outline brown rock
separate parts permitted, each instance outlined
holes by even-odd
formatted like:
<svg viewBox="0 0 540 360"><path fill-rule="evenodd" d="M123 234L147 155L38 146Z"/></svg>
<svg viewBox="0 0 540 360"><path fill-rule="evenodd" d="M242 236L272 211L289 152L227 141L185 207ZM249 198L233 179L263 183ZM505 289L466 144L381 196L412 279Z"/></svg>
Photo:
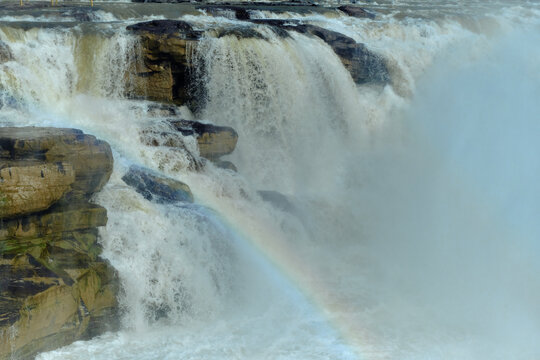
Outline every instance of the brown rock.
<svg viewBox="0 0 540 360"><path fill-rule="evenodd" d="M27 163L21 161L7 164L0 171L0 218L4 218L17 216L45 210L64 196L67 192L71 191L71 186L75 180L75 173L71 164L67 163Z"/></svg>
<svg viewBox="0 0 540 360"><path fill-rule="evenodd" d="M107 224L106 209L88 202L89 196L105 184L112 170L112 154L109 145L76 129L30 128L0 128L0 356L1 360L14 358L26 359L33 358L36 353L66 345L76 340L88 338L118 327L118 308L117 304L118 280L115 270L106 262L99 258L102 249L98 241L98 227Z"/></svg>
<svg viewBox="0 0 540 360"><path fill-rule="evenodd" d="M181 136L196 136L200 156L215 161L220 157L234 152L238 139L238 134L233 128L188 120L177 120L169 119L168 121L171 126L177 133L173 132L159 132L149 129L144 131L141 135L142 141L150 146L185 147Z"/></svg>
<svg viewBox="0 0 540 360"><path fill-rule="evenodd" d="M177 104L187 103L190 99L187 89L190 83L190 64L187 55L190 48L194 48L202 32L194 30L190 24L184 21L176 20L154 20L128 26L127 29L139 35L141 40L141 58L132 70L135 74L134 85L129 95L133 97L140 97L163 102L173 102Z"/></svg>
<svg viewBox="0 0 540 360"><path fill-rule="evenodd" d="M98 205L87 203L82 203L60 204L44 212L11 219L6 219L0 220L0 239L12 238L21 241L24 239L40 238L50 235L71 231L91 229L96 227L105 226L107 222L107 214L106 209Z"/></svg>
<svg viewBox="0 0 540 360"><path fill-rule="evenodd" d="M132 165L122 179L125 183L133 187L136 191L144 196L148 200L160 203L193 202L193 196L188 185L182 182L159 174L149 169L133 165Z"/></svg>
<svg viewBox="0 0 540 360"><path fill-rule="evenodd" d="M33 295L25 297L20 303L20 309L16 315L16 321L12 322L10 326L0 326L0 359L19 358L23 359L32 358L36 353L67 345L76 340L89 338L92 331L96 331L96 321L102 321L104 317L109 317L109 321L118 315L110 309L116 309L117 305L116 296L116 286L110 280L107 274L110 270L106 264L98 263L93 265L80 276L75 284L70 286L57 279L50 287ZM101 328L100 332L106 329Z"/></svg>
<svg viewBox="0 0 540 360"><path fill-rule="evenodd" d="M173 101L173 79L169 63L162 66L150 66L137 72L137 75L134 79L131 97L141 97L149 100L166 102L168 103Z"/></svg>
<svg viewBox="0 0 540 360"><path fill-rule="evenodd" d="M170 122L176 129L184 135L192 135L196 137L199 149L200 155L208 159L215 159L233 152L236 146L238 139L238 133L231 127L218 126L211 124L185 120L175 120Z"/></svg>
<svg viewBox="0 0 540 360"><path fill-rule="evenodd" d="M71 129L27 127L15 128L11 127L0 128L0 161L6 162L19 160L26 161L39 161L49 163L62 163L71 165L75 174L75 180L72 185L72 190L69 194L70 199L77 199L87 198L95 192L100 190L108 180L112 172L113 164L112 153L110 147L106 142L98 140L93 136L84 134L81 130Z"/></svg>

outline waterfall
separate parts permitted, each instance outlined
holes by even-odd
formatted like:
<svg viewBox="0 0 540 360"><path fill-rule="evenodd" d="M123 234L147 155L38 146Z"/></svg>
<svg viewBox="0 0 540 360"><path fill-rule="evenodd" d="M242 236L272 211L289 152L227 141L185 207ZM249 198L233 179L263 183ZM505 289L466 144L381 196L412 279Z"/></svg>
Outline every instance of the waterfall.
<svg viewBox="0 0 540 360"><path fill-rule="evenodd" d="M115 164L110 182L92 200L108 209L108 224L99 231L104 256L118 271L121 282L122 330L39 355L40 360L67 358L190 359L526 359L538 357L539 314L536 305L540 296L537 222L539 173L536 114L539 89L537 39L538 7L515 4L488 7L476 2L460 10L449 4L383 1L370 5L377 19L359 19L338 14L253 11L253 18L294 19L348 36L385 60L391 81L357 84L331 45L315 35L197 13L181 17L203 34L188 57L199 96L197 108L177 107L178 117L233 127L239 134L238 146L227 158L239 168L237 173L200 158L194 137L177 135L183 149L149 145L144 131L169 132L168 116L156 111L153 102L125 97L134 81L130 76L142 50L138 37L125 29L128 24L164 16L127 10L119 4L104 5L104 10L120 7L115 16L102 10L92 22L66 26L22 26L29 19L11 18L0 23L0 41L8 45L13 58L0 64L0 125L76 127L107 141L113 148ZM190 185L195 203L161 204L149 201L121 179L131 165L142 166ZM179 17L173 10L160 10L169 17ZM193 161L206 165L195 169Z"/></svg>

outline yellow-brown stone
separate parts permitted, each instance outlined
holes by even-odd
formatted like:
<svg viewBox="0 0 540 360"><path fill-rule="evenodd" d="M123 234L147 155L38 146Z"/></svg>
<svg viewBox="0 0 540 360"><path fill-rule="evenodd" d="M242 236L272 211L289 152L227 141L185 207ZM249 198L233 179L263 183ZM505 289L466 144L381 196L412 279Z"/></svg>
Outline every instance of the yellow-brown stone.
<svg viewBox="0 0 540 360"><path fill-rule="evenodd" d="M50 163L63 163L71 165L75 174L75 181L71 184L72 190L69 194L71 199L83 199L101 189L108 180L112 172L113 162L110 146L104 141L97 140L94 136L85 134L81 131L76 129L47 128L35 127L5 127L0 129L0 162L19 161L28 161Z"/></svg>
<svg viewBox="0 0 540 360"><path fill-rule="evenodd" d="M98 241L98 227L107 224L107 214L105 208L87 202L91 195L103 187L112 172L113 162L111 150L108 144L74 129L38 128L34 127L18 128L0 128L0 355L0 359L31 359L39 352L49 350L114 329L118 326L117 305L118 281L115 270L106 262L99 258L101 247Z"/></svg>
<svg viewBox="0 0 540 360"><path fill-rule="evenodd" d="M23 162L19 162L12 165L8 164L0 170L0 218L12 217L42 211L47 209L53 204L62 198L68 192L72 190L71 186L75 180L75 173L71 164L67 163L35 163L27 164Z"/></svg>
<svg viewBox="0 0 540 360"><path fill-rule="evenodd" d="M194 49L201 33L192 29L191 25L183 21L175 20L155 20L132 25L127 28L140 36L140 57L130 72L135 75L128 78L133 82L129 95L138 98L142 98L169 103L183 104L187 102L189 95L187 90L190 82L190 62L188 58L190 49Z"/></svg>

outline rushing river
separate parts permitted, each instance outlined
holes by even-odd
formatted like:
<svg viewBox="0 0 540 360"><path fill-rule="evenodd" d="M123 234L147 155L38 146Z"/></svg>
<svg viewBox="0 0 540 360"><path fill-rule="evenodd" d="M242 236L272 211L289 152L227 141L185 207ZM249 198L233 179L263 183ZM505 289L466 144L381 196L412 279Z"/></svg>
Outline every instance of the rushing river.
<svg viewBox="0 0 540 360"><path fill-rule="evenodd" d="M180 108L184 118L194 118L234 127L240 136L236 150L226 158L238 166L238 173L208 165L201 171L190 170L188 152L142 144L140 129L160 126L162 119L146 101L125 99L125 74L136 57L137 39L124 28L142 20L170 18L186 20L202 31L243 22L196 11L180 12L181 5L96 2L101 8L90 22L82 24L52 15L0 11L0 40L9 45L14 58L0 65L1 98L0 125L75 127L108 141L113 149L116 166L110 181L93 200L108 209L108 225L100 231L103 255L119 272L122 283L122 330L39 355L37 359L260 359L531 360L540 358L540 52L540 4L532 1L396 1L358 2L378 15L373 19L359 19L342 14L253 12L254 17L296 19L347 35L386 59L391 79L389 83L357 85L331 48L323 41L297 33L280 38L268 30L266 39L204 36L191 62L207 71L199 80L208 97L201 109ZM165 205L148 202L120 179L132 163L145 166L187 183L195 195L194 205ZM274 190L287 197L286 206L264 201L257 190ZM193 142L186 138L186 148L195 151ZM102 34L90 37L89 28Z"/></svg>

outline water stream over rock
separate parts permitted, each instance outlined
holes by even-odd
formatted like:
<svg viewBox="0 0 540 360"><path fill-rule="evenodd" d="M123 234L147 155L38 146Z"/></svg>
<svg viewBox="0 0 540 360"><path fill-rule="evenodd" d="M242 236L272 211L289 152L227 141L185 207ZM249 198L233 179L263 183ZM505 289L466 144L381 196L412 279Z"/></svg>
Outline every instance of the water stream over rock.
<svg viewBox="0 0 540 360"><path fill-rule="evenodd" d="M80 193L73 184L84 173L62 149L39 154L65 154L43 163L14 164L5 142L0 141L1 178L9 166L22 174L50 173L59 185L30 210L19 212L1 202L0 244L20 244L17 237L1 231L17 228L19 216L34 216L44 229L58 223L60 232L90 232L95 237L82 239L91 255L91 266L111 266L113 301L110 306L120 323L60 342L41 331L28 343L17 307L11 306L12 316L0 315L0 358L21 358L81 339L99 336L38 355L39 360L68 359L532 359L540 357L539 256L540 173L537 114L540 91L538 37L540 6L533 1L431 1L371 1L337 9L336 4L246 3L210 4L96 1L94 7L65 1L53 9L46 3L29 1L21 10L17 2L0 3L0 136L11 127L31 126L79 129L111 145L110 179L85 192L85 230L68 228L73 197ZM41 265L22 261L21 270L35 266L34 277L45 278L48 270L59 274L68 261L57 251L59 266L47 266L44 248L51 248L51 240L41 234L26 237L43 242L9 255L1 245L0 275L10 274L15 258L37 258ZM79 329L86 316L75 295L74 318L65 320L63 329ZM0 281L0 314L14 292ZM113 312L98 301L99 322ZM110 279L94 268L92 275L105 283ZM82 275L70 270L61 281ZM110 300L99 286L91 289ZM75 243L65 235L62 245Z"/></svg>

